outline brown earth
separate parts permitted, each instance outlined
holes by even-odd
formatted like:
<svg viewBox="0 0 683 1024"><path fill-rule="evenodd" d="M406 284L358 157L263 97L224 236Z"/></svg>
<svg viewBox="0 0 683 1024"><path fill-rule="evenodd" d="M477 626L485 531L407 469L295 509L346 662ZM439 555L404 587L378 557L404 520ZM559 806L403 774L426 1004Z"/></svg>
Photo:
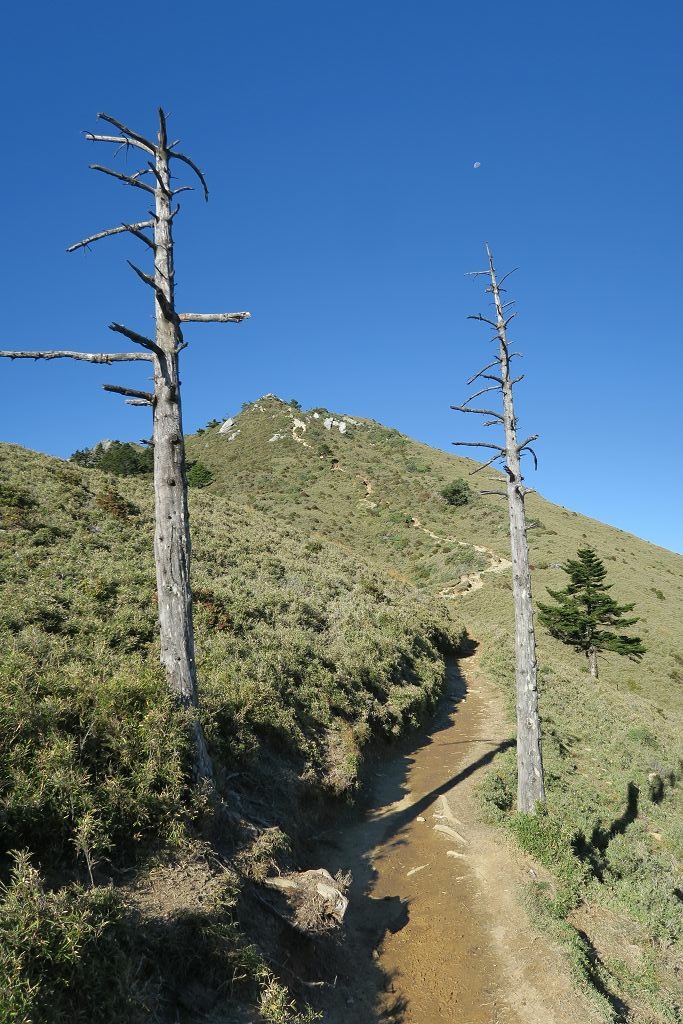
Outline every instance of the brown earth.
<svg viewBox="0 0 683 1024"><path fill-rule="evenodd" d="M476 655L450 664L448 690L428 733L387 749L373 765L365 810L334 823L312 854L332 871L351 868L354 877L345 927L347 935L335 977L320 989L315 1001L329 1024L392 1022L403 1024L437 1024L441 1021L476 1024L587 1024L600 1018L575 990L561 952L533 928L519 899L535 868L482 821L475 789L495 753L510 743L510 729L503 716L499 696L478 668Z"/></svg>

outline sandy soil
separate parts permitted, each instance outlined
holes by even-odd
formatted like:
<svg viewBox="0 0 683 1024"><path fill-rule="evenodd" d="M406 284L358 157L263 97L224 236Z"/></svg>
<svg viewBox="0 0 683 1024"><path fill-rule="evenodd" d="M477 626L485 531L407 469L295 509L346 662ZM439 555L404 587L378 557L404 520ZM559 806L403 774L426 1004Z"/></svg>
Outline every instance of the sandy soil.
<svg viewBox="0 0 683 1024"><path fill-rule="evenodd" d="M533 929L519 900L524 883L529 880L530 864L482 822L474 788L497 751L510 742L497 693L478 670L476 656L450 664L448 692L428 733L390 748L375 763L365 812L334 824L317 848L319 860L333 870L351 868L354 878L346 925L347 937L337 979L320 992L320 1005L329 1024L388 1022L407 1024L436 1024L443 1020L463 1024L586 1024L597 1019L592 1008L574 990L561 953Z"/></svg>

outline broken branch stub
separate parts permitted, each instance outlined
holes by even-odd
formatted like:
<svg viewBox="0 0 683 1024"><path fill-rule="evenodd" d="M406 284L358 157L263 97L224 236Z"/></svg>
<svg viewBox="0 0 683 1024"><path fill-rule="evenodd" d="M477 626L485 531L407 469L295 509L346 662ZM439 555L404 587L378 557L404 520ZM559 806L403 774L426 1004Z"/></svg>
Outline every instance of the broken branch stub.
<svg viewBox="0 0 683 1024"><path fill-rule="evenodd" d="M178 319L182 322L205 322L238 323L251 317L251 312L241 311L243 312L209 313L178 313Z"/></svg>

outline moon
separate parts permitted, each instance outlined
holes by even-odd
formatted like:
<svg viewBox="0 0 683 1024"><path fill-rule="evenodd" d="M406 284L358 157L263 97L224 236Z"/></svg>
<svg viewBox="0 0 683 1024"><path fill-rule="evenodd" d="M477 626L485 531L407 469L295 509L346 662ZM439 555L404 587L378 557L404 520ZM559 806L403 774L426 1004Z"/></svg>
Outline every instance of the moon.
<svg viewBox="0 0 683 1024"><path fill-rule="evenodd" d="M479 169L481 166L481 162L477 161L473 164L473 168L475 169Z"/></svg>

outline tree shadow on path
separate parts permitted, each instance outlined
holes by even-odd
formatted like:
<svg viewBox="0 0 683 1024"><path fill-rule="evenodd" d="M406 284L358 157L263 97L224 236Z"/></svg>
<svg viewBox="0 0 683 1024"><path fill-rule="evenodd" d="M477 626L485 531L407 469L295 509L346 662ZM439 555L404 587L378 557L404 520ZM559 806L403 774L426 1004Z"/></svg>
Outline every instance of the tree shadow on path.
<svg viewBox="0 0 683 1024"><path fill-rule="evenodd" d="M394 894L380 899L372 895L378 876L374 861L407 840L404 835L409 826L443 796L493 761L497 754L514 744L514 739L499 741L476 737L438 743L446 757L459 759L461 766L423 794L419 792L419 776L410 783L419 793L413 800L408 788L409 774L417 760L416 754L438 741L442 731L458 726L457 718L468 688L454 658L448 665L448 685L431 721L422 729L396 742L379 746L366 766L364 791L358 806L343 810L326 829L311 839L307 853L311 865L325 864L332 872L351 869L352 879L342 945L329 958L328 971L318 963L318 978L324 983L315 1002L330 1024L352 1019L372 1024L405 1022L408 1000L393 991L397 980L380 966L377 950L387 933L397 933L410 921L410 901ZM468 744L476 747L468 757ZM483 753L478 753L483 744L489 748Z"/></svg>

